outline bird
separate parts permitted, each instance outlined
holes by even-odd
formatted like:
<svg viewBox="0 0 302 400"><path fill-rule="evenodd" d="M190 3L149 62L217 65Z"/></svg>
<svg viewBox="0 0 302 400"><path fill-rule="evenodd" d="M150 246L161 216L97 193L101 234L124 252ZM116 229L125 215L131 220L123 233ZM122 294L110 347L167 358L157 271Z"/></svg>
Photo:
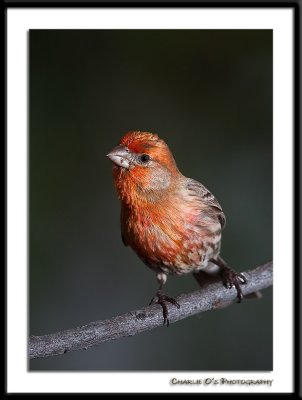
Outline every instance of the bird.
<svg viewBox="0 0 302 400"><path fill-rule="evenodd" d="M226 287L237 289L237 302L241 302L243 297L241 285L248 283L243 273L238 273L225 262L220 255L222 231L226 223L226 218L221 206L212 193L199 181L184 176L178 168L172 153L165 141L156 134L144 131L131 130L125 133L117 145L106 155L113 162L113 181L121 204L120 223L122 240L125 246L130 246L138 256L149 268L155 272L159 285L156 295L149 304L157 303L162 307L163 319L163 324L169 326L168 302L179 308L181 307L174 298L166 295L162 289L169 275L181 275L189 273L193 273L199 282L204 273L210 274L217 273Z"/></svg>

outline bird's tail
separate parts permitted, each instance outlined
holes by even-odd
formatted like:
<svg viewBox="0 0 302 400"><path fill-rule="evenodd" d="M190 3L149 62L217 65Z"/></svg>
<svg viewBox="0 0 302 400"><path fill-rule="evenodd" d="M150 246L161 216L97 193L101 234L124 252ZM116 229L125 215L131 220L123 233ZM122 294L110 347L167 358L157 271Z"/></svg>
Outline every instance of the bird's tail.
<svg viewBox="0 0 302 400"><path fill-rule="evenodd" d="M224 266L230 268L220 256L217 263L212 260L205 269L193 273L194 278L196 279L198 283L201 288L205 287L212 283L216 282L220 282L222 281L220 273L223 267ZM262 294L259 290L254 292L243 296L245 300L246 299L258 299L262 298ZM229 305L231 303L229 302L223 304L218 308L223 308Z"/></svg>

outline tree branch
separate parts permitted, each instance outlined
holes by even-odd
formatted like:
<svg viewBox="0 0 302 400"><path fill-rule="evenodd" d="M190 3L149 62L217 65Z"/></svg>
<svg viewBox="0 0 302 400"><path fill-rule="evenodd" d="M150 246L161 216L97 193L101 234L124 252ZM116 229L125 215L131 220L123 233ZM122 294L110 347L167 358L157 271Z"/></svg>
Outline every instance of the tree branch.
<svg viewBox="0 0 302 400"><path fill-rule="evenodd" d="M92 346L98 345L104 342L120 338L134 335L163 325L162 307L158 303L144 308L105 320L93 322L76 328L42 336L30 336L29 345L29 355L31 359L63 354L68 351L86 349ZM236 289L227 289L219 282L210 284L206 287L194 292L180 295L176 299L180 306L179 310L174 305L169 305L169 316L170 324L201 312L219 308L230 304L236 297ZM272 285L273 281L273 261L267 263L244 273L247 279L247 284L242 286L242 291L244 295L248 295Z"/></svg>

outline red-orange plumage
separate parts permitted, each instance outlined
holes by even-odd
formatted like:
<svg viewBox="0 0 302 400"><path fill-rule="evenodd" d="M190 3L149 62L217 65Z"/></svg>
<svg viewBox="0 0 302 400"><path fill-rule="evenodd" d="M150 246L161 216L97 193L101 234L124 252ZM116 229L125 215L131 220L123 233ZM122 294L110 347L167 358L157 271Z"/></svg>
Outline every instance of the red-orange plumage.
<svg viewBox="0 0 302 400"><path fill-rule="evenodd" d="M120 145L125 146L136 155L143 154L149 155L151 160L148 165L133 163L129 170L115 165L113 170L116 188L122 202L121 223L122 233L124 242L132 248L146 264L158 272L184 273L207 266L208 260L219 252L221 224L217 216L223 215L217 200L214 204L207 204L210 197L213 201L213 196L203 199L195 189L204 189L205 193L209 193L204 187L196 182L184 177L179 171L172 155L167 145L156 135L145 132L131 132L127 133L120 141ZM212 238L216 238L216 243L213 244Z"/></svg>
<svg viewBox="0 0 302 400"><path fill-rule="evenodd" d="M123 136L119 145L108 155L114 163L113 172L114 180L118 195L121 201L121 227L123 242L131 247L144 262L157 273L158 280L163 284L168 274L173 273L180 274L212 268L219 256L221 237L221 231L225 223L225 217L221 207L212 194L200 183L192 179L184 177L178 169L174 159L166 143L156 135L148 132L130 131Z"/></svg>

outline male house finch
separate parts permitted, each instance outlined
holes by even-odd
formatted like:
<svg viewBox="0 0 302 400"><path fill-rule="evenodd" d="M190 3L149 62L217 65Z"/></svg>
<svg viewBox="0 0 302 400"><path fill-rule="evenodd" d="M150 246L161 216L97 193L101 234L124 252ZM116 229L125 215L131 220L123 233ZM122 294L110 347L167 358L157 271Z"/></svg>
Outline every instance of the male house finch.
<svg viewBox="0 0 302 400"><path fill-rule="evenodd" d="M246 283L246 279L242 274L238 274L229 267L219 255L221 243L221 231L225 224L225 216L220 205L210 191L197 181L183 176L177 167L174 159L166 143L155 134L138 131L130 131L124 135L119 144L107 155L114 164L113 169L113 175L116 189L121 202L121 230L123 243L133 249L146 265L154 271L160 284L156 299L163 309L164 324L169 325L168 312L166 301L180 307L176 300L164 294L162 288L166 281L168 274L182 274L201 271L209 272L218 267L225 286L229 288L236 287L238 303L243 297L240 285Z"/></svg>

